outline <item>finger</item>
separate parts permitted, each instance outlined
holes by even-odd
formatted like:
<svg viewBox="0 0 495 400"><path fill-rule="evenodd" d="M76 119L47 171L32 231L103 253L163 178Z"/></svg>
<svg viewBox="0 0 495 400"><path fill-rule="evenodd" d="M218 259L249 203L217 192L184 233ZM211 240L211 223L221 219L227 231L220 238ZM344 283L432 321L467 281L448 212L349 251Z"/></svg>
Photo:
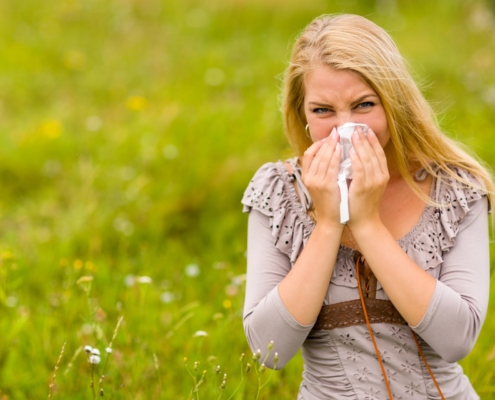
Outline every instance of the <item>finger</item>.
<svg viewBox="0 0 495 400"><path fill-rule="evenodd" d="M323 180L327 175L330 164L335 152L335 148L338 143L339 138L337 134L335 129L334 129L318 153L315 157L314 162L316 169L314 174L318 174Z"/></svg>
<svg viewBox="0 0 495 400"><path fill-rule="evenodd" d="M350 157L353 173L353 177L352 181L355 182L360 181L364 176L364 169L361 161L356 152L355 148L353 146L350 150L349 155L349 159Z"/></svg>
<svg viewBox="0 0 495 400"><path fill-rule="evenodd" d="M361 170L367 182L372 178L373 174L371 158L372 149L368 141L360 129L354 132L352 136L352 140L354 152L359 161L361 165Z"/></svg>
<svg viewBox="0 0 495 400"><path fill-rule="evenodd" d="M303 155L302 166L302 173L304 177L309 171L313 162L314 158L320 149L324 144L326 140L321 140L314 143L305 151Z"/></svg>
<svg viewBox="0 0 495 400"><path fill-rule="evenodd" d="M334 149L331 159L329 163L329 166L326 178L328 180L335 183L336 182L338 178L340 162L341 156L342 148L339 142L337 142Z"/></svg>
<svg viewBox="0 0 495 400"><path fill-rule="evenodd" d="M381 168L379 160L380 154L384 155L383 150L373 131L372 132L371 128L366 136L359 136L362 140L363 147L365 148L369 158L371 169L369 172L369 177L373 176L374 178L378 177L382 178L384 176Z"/></svg>
<svg viewBox="0 0 495 400"><path fill-rule="evenodd" d="M380 170L384 175L388 176L388 168L386 156L384 151L375 133L370 129L369 128L368 134L368 138L369 142L373 149L377 157L378 162Z"/></svg>

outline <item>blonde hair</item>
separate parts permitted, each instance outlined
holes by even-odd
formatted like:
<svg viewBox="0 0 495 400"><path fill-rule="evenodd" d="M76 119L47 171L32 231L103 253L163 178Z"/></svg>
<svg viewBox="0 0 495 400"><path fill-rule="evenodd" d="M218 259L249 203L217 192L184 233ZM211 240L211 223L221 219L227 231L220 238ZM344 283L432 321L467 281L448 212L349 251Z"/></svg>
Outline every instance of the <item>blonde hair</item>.
<svg viewBox="0 0 495 400"><path fill-rule="evenodd" d="M468 154L461 145L449 138L440 130L435 114L411 76L397 47L391 38L384 30L365 18L357 15L324 15L313 20L296 40L289 65L285 72L282 105L286 136L297 156L301 156L312 143L305 131L306 120L304 112L305 76L310 72L323 65L339 70L348 70L356 72L378 95L384 108L399 171L418 196L432 204L432 200L428 198L421 191L410 174L411 162L419 164L434 177L438 177L438 172L443 171L453 178L470 186L474 184L459 177L452 168L457 167L465 169L478 179L483 190L487 192L491 205L495 204L495 188L491 175L476 158Z"/></svg>

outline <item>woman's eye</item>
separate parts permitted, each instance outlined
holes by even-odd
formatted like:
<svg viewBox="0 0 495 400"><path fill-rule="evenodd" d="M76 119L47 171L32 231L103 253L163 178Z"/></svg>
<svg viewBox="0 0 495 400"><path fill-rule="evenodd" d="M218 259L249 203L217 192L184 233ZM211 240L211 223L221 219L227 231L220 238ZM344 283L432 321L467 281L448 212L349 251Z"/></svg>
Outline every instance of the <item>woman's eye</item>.
<svg viewBox="0 0 495 400"><path fill-rule="evenodd" d="M373 102L363 102L359 104L355 107L358 108L367 108L371 107L375 105Z"/></svg>
<svg viewBox="0 0 495 400"><path fill-rule="evenodd" d="M313 108L313 113L317 114L321 114L329 111L329 109L325 108L315 108L314 110Z"/></svg>

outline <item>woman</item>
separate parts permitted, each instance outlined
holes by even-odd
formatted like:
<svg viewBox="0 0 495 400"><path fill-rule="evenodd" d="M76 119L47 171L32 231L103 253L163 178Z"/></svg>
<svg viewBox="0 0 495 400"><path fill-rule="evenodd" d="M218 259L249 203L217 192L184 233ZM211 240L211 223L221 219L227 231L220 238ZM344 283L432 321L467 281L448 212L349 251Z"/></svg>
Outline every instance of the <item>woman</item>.
<svg viewBox="0 0 495 400"><path fill-rule="evenodd" d="M244 211L249 212L247 285L244 314L245 332L252 350L264 349L272 339L279 358L275 368L281 368L301 347L305 366L298 399L479 399L457 362L469 353L479 333L486 313L489 293L488 213L494 190L490 176L481 165L441 132L429 106L410 76L392 39L380 28L365 18L353 15L320 16L306 28L296 42L284 82L283 111L287 137L297 156L285 162L265 164L255 175L243 197ZM349 122L367 125L368 131L358 128L353 132L350 156L354 176L348 183L349 219L345 225L340 223L341 192L337 183L342 149L336 129ZM268 357L267 366L275 367Z"/></svg>

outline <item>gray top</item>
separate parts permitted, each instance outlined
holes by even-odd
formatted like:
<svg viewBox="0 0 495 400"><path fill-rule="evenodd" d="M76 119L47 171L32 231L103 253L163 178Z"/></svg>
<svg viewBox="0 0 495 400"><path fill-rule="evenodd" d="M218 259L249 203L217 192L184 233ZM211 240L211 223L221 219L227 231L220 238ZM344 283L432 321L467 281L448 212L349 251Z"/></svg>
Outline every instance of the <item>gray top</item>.
<svg viewBox="0 0 495 400"><path fill-rule="evenodd" d="M301 172L295 159L291 159L293 174L289 174L283 162L265 164L256 173L245 192L242 202L245 212L249 212L247 285L244 309L244 329L252 351L260 349L263 358L269 342L274 340L274 349L280 357L276 368L282 368L302 346L304 370L298 399L388 399L380 368L366 326L362 325L330 330L312 330L313 324L306 326L299 324L286 309L278 293L278 285L291 269L313 230L314 224L306 212L311 200L301 180ZM440 179L433 180L431 197L445 206L441 208L427 205L417 225L398 242L407 254L420 266L437 279L436 288L426 314L417 326L411 327L418 336L423 352L446 398L462 400L480 399L457 362L468 354L474 345L486 315L489 293L488 201L485 194L459 182L440 172ZM440 398L429 374L420 357L410 330L404 325L376 323L372 327L395 399L436 399ZM324 304L330 304L359 299L352 249L341 245ZM454 169L459 176L471 182L478 183L472 175L461 169ZM378 283L376 299L389 299ZM293 185L294 180L301 194L300 200ZM415 177L422 180L426 176L424 171ZM273 366L271 355L267 360L267 366Z"/></svg>

